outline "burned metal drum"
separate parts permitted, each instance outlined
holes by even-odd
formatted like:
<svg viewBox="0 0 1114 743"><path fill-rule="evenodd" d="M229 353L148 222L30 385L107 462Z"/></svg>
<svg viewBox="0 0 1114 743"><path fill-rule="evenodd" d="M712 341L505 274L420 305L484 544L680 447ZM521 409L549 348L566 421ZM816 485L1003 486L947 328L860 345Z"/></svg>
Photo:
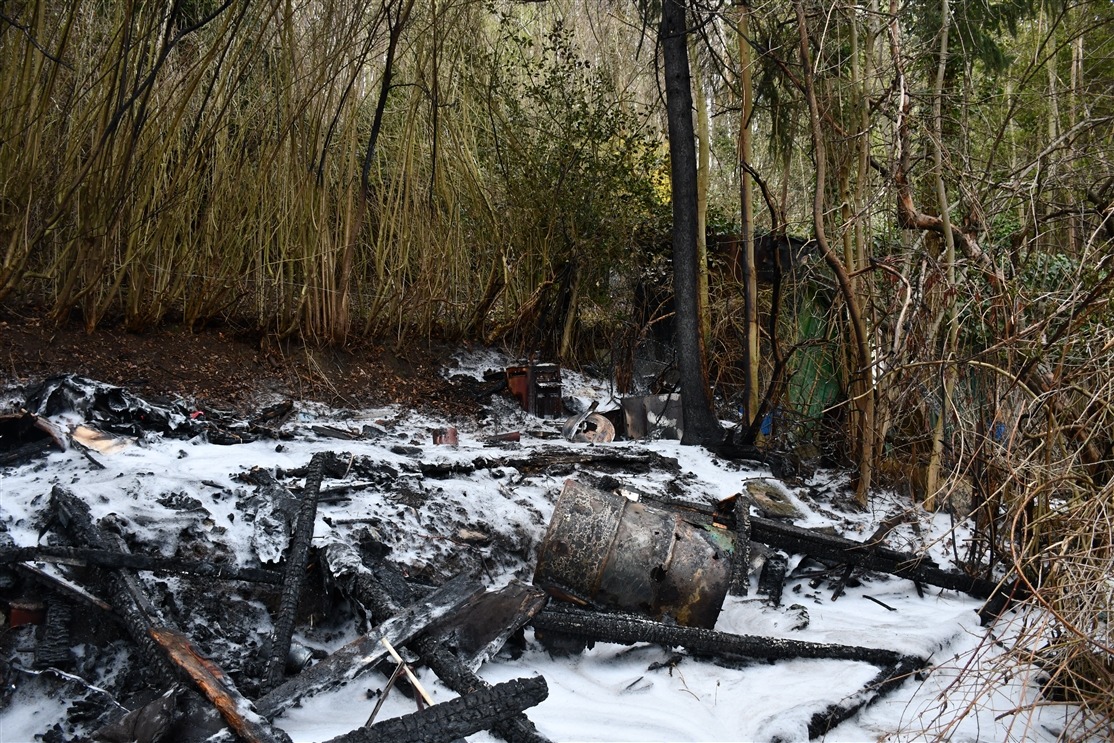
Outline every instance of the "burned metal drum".
<svg viewBox="0 0 1114 743"><path fill-rule="evenodd" d="M728 530L691 523L682 514L663 505L637 502L568 480L560 495L540 551L533 582L558 598L581 604L643 613L655 619L671 618L680 625L713 628L730 584L735 537Z"/></svg>

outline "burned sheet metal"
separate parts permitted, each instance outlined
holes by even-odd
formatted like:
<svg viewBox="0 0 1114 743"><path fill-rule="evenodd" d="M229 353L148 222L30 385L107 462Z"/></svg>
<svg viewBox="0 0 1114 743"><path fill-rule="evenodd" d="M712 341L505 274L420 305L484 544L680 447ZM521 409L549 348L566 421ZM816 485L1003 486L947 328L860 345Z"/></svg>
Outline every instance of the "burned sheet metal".
<svg viewBox="0 0 1114 743"><path fill-rule="evenodd" d="M616 434L615 427L609 419L601 414L596 412L599 402L594 400L589 407L583 411L568 418L562 427L562 434L565 439L571 442L588 443L609 443L613 441Z"/></svg>
<svg viewBox="0 0 1114 743"><path fill-rule="evenodd" d="M668 618L684 626L714 627L731 580L734 537L731 531L688 522L683 515L661 504L633 502L621 496L591 488L570 479L561 492L540 551L533 582L556 598L583 605L637 611L658 620Z"/></svg>

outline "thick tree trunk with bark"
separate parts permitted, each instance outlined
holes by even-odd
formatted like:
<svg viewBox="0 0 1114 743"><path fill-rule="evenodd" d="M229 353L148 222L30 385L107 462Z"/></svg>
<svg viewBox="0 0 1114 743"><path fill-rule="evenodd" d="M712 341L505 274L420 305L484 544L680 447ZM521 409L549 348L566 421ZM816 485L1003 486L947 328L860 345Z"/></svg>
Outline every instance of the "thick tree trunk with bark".
<svg viewBox="0 0 1114 743"><path fill-rule="evenodd" d="M675 341L679 362L684 421L683 444L719 443L723 437L723 431L715 414L707 381L705 351L701 338L698 307L697 224L697 188L692 96L686 35L686 8L682 0L664 0L659 35L663 54L671 168L671 182L673 206L673 259L675 306Z"/></svg>

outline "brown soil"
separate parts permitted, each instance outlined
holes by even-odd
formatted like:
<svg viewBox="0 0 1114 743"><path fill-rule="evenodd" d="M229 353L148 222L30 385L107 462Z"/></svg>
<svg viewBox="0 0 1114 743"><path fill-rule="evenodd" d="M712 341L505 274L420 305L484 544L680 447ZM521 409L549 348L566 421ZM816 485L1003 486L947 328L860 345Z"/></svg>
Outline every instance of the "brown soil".
<svg viewBox="0 0 1114 743"><path fill-rule="evenodd" d="M355 408L394 404L452 416L468 416L480 411L475 399L476 385L448 382L440 373L452 349L429 345L393 350L369 343L358 343L344 349L311 348L294 342L281 343L228 328L211 328L196 332L169 325L141 335L106 327L89 334L76 324L56 326L29 309L0 308L0 388L30 384L55 375L75 374L122 387L152 401L183 398L197 405L248 414L280 398L322 402L333 406Z"/></svg>

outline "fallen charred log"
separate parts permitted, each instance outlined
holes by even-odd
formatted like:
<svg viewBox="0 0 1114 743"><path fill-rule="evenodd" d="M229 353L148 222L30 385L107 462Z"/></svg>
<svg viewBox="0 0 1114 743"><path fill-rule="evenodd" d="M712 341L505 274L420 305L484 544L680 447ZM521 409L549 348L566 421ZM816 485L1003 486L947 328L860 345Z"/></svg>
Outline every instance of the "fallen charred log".
<svg viewBox="0 0 1114 743"><path fill-rule="evenodd" d="M892 665L901 661L905 656L892 650L835 644L817 643L773 637L729 634L703 628L664 624L632 615L588 611L574 608L545 609L530 621L536 630L556 632L594 640L631 645L642 641L671 647L680 646L695 654L727 658L747 658L771 660L794 658L851 660L880 665Z"/></svg>
<svg viewBox="0 0 1114 743"><path fill-rule="evenodd" d="M996 582L940 568L928 558L895 551L879 545L859 542L851 539L822 533L769 519L751 517L751 539L792 554L806 554L815 558L886 573L918 582L967 593L978 598L989 598L997 586Z"/></svg>
<svg viewBox="0 0 1114 743"><path fill-rule="evenodd" d="M737 596L746 596L749 589L749 574L751 531L751 523L749 499L738 495L734 503L735 527L735 540L732 573L729 594Z"/></svg>
<svg viewBox="0 0 1114 743"><path fill-rule="evenodd" d="M898 662L883 667L882 671L857 694L841 704L833 705L824 711L814 714L808 724L809 738L813 739L830 732L833 728L892 691L905 680L924 668L926 661L912 656L903 656Z"/></svg>
<svg viewBox="0 0 1114 743"><path fill-rule="evenodd" d="M427 708L411 714L388 720L331 739L328 743L449 743L494 726L515 716L545 700L548 695L548 686L542 676L503 682Z"/></svg>
<svg viewBox="0 0 1114 743"><path fill-rule="evenodd" d="M48 546L29 547L0 550L0 565L32 561L37 561L78 566L93 566L107 568L126 568L136 570L184 574L207 578L269 584L282 584L283 575L275 571L253 568L245 568L209 562L159 557L87 548Z"/></svg>
<svg viewBox="0 0 1114 743"><path fill-rule="evenodd" d="M416 467L424 476L436 478L468 473L478 470L505 467L514 468L524 474L535 474L552 470L569 471L578 466L591 467L596 469L640 473L655 471L678 472L679 468L678 460L650 451L635 451L601 448L586 450L532 452L528 455L500 457L479 457L467 463L420 462Z"/></svg>
<svg viewBox="0 0 1114 743"><path fill-rule="evenodd" d="M746 658L772 660L792 658L826 659L858 661L882 667L882 671L857 695L848 702L833 706L813 716L808 725L810 739L822 735L863 708L892 690L910 675L925 666L925 660L886 649L800 641L782 638L735 635L707 629L664 624L635 616L593 612L577 609L544 610L531 621L535 630L575 636L591 641L603 641L629 645L641 642L648 642L670 647L680 646L695 654L730 659Z"/></svg>

